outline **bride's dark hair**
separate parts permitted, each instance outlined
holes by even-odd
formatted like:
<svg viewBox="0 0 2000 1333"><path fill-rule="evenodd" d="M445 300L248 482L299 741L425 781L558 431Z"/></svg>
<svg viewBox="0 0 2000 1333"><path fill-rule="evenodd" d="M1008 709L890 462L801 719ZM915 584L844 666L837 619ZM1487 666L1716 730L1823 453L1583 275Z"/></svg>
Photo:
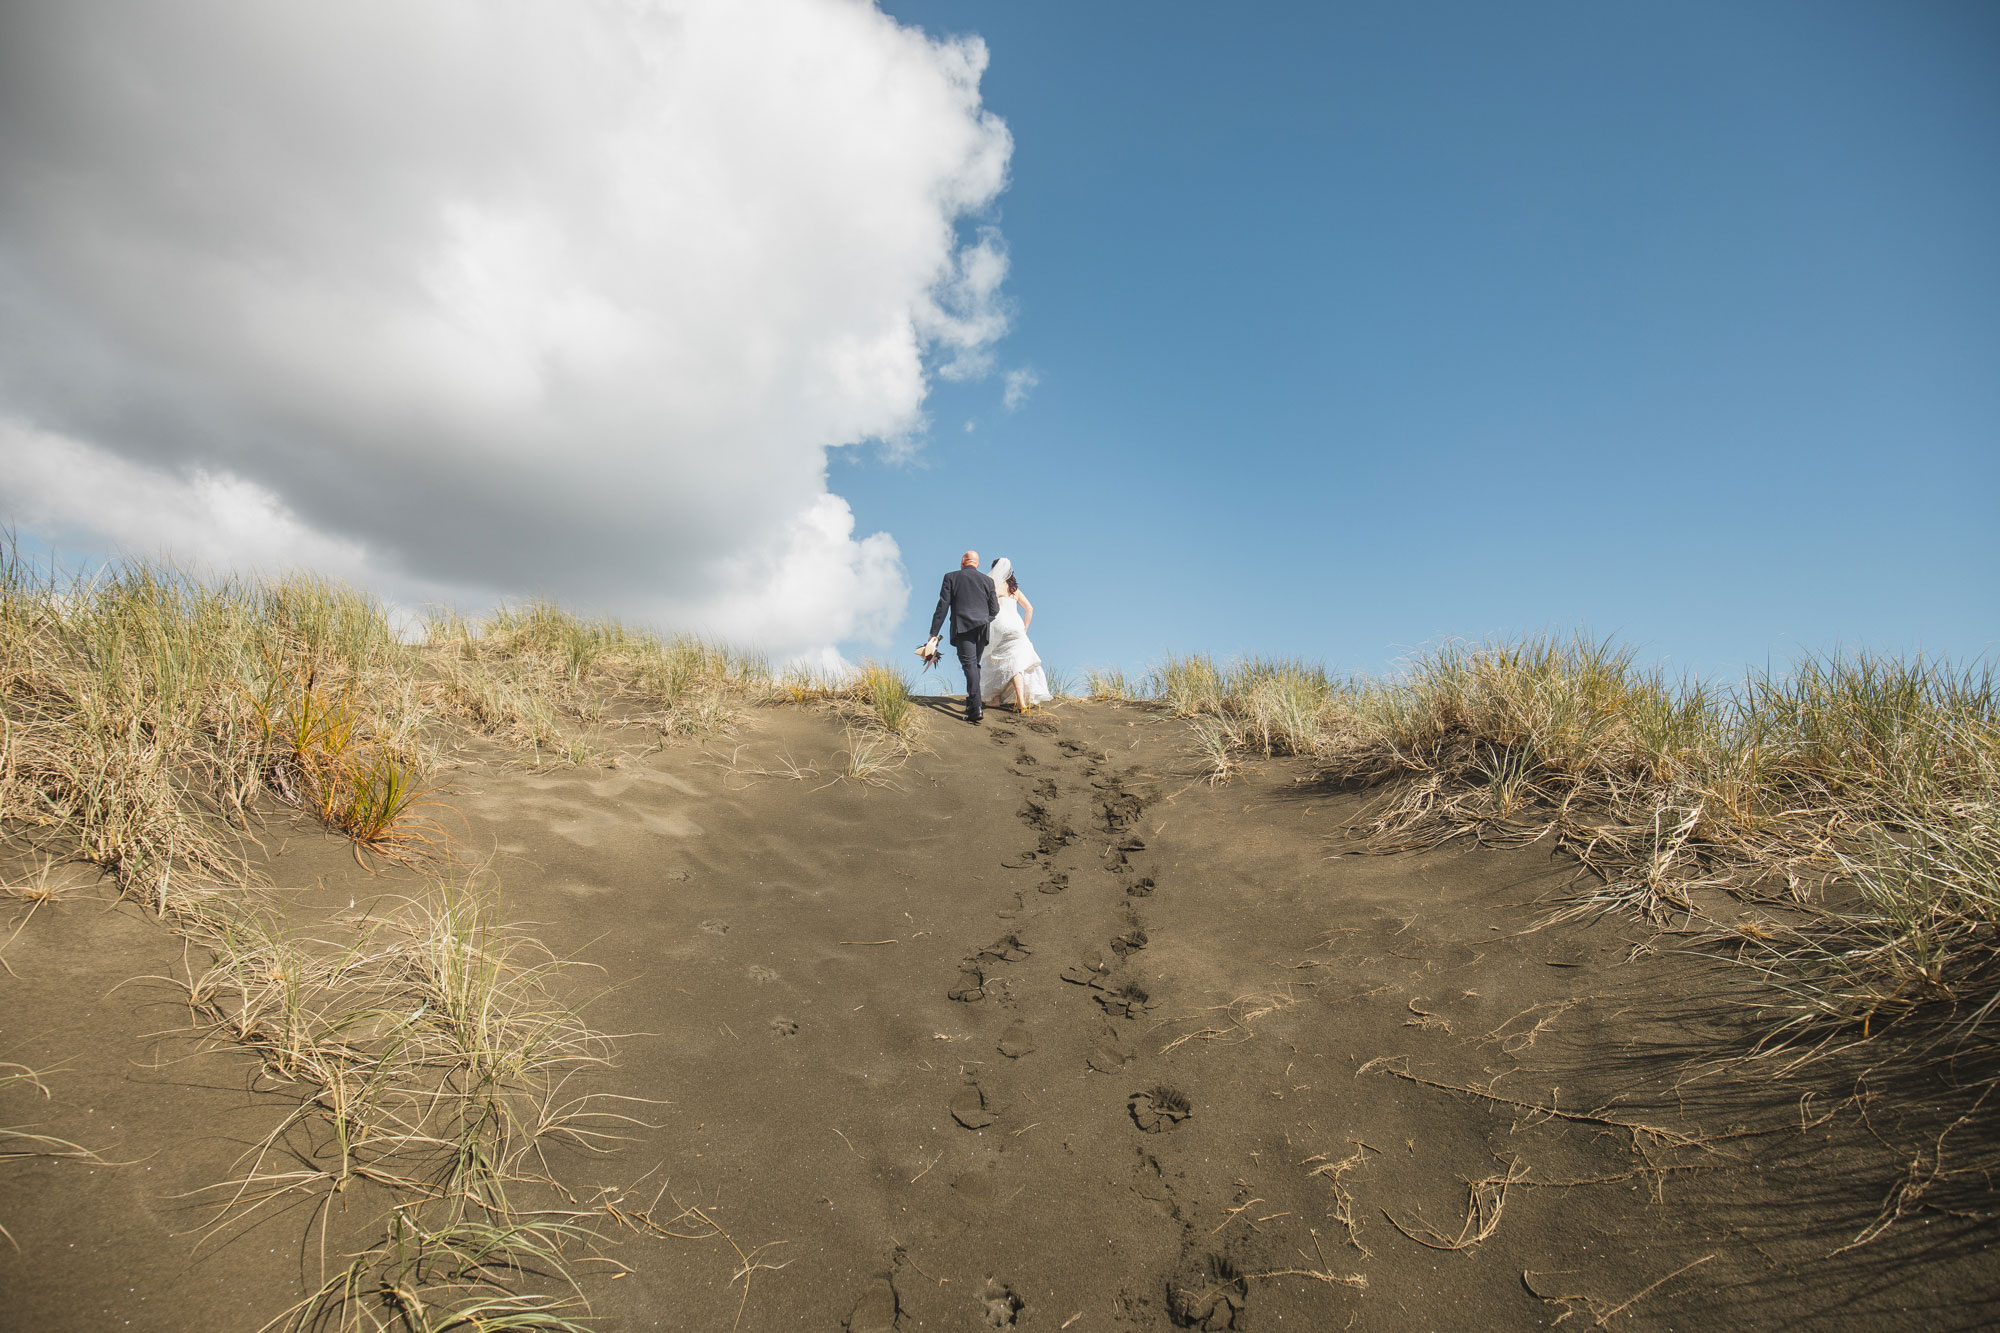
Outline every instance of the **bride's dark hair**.
<svg viewBox="0 0 2000 1333"><path fill-rule="evenodd" d="M1018 580L1010 574L1007 580L1007 589L1010 594L1018 594L1020 590Z"/></svg>

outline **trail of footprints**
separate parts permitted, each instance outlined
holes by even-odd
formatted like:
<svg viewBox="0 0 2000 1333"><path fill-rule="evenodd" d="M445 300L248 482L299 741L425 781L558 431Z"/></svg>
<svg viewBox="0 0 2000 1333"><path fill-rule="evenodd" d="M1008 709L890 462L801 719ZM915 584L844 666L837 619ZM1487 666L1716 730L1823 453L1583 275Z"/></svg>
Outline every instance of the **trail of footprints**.
<svg viewBox="0 0 2000 1333"><path fill-rule="evenodd" d="M946 994L955 1002L1015 1009L1023 989L1057 978L1095 1010L1083 1060L1089 1070L1117 1077L1136 1056L1125 1036L1131 1024L1160 1005L1160 998L1128 963L1150 943L1141 908L1161 887L1144 866L1147 845L1138 828L1149 799L1133 773L1112 771L1109 754L1068 738L1055 738L1055 762L1046 763L1018 739L1018 726L1046 734L1055 729L1047 719L1030 717L989 725L994 743L1015 748L1008 767L1026 790L1019 815L1035 844L1001 864L1034 875L1033 899L1027 887L1012 890L997 916L1011 928L965 956ZM1172 1181L1153 1152L1135 1145L1132 1162L1134 1192L1157 1206L1184 1232L1182 1258L1162 1291L1122 1293L1120 1303L1129 1319L1156 1323L1161 1309L1175 1327L1221 1330L1245 1328L1248 1286L1235 1259L1212 1250L1174 1198ZM1116 904L1114 927L1074 958L1052 961L1035 952L1028 919L1059 920L1059 894L1089 892L1078 911L1102 910L1104 898ZM1181 1089L1159 1083L1132 1088L1122 1105L1128 1131L1141 1146L1178 1130L1197 1114L1192 1099ZM979 1075L968 1074L947 1107L954 1122L970 1131L983 1131L1005 1118L1010 1104ZM980 1313L990 1327L1014 1327L1026 1304L1008 1284L992 1278L980 1299ZM1008 1065L1036 1053L1036 1040L1027 1022L1013 1016L995 1046ZM956 1184L969 1197L984 1197L992 1189L990 1164L967 1171ZM878 1288L857 1306L850 1328L898 1326L863 1322L864 1311L897 1310ZM987 1079L1005 1081L1005 1064Z"/></svg>

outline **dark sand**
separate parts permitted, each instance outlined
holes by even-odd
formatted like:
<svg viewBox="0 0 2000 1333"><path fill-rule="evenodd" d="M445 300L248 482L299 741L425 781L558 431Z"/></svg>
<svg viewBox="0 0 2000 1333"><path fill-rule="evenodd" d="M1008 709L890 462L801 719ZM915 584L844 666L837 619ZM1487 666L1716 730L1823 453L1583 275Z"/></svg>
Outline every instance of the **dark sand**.
<svg viewBox="0 0 2000 1333"><path fill-rule="evenodd" d="M1801 1087L1731 1072L1692 1079L1689 1062L1745 1042L1747 982L1614 916L1534 932L1574 869L1544 848L1343 856L1337 834L1364 798L1316 789L1299 766L1260 764L1223 788L1194 782L1184 727L1137 708L1071 703L1024 721L996 712L979 731L939 711L920 754L885 787L839 782L839 721L802 709L754 709L733 742L632 757L616 770L468 766L446 788L468 855L492 854L507 917L602 973L576 972L579 990L612 984L587 1015L620 1040L621 1064L593 1087L659 1103L616 1155L553 1154L549 1162L578 1199L617 1185L642 1206L663 1183L765 1264L744 1283L730 1243L643 1237L605 1223L608 1257L584 1283L604 1328L745 1329L1430 1329L1570 1327L1974 1328L2000 1319L1993 1223L1923 1208L1854 1249L1925 1134L1889 1107L1804 1128L1843 1091L1837 1079L1801 1116ZM37 913L8 948L0 981L0 1058L57 1071L48 1102L18 1090L0 1103L0 1125L32 1121L122 1164L0 1162L0 1303L7 1330L253 1330L318 1280L321 1244L302 1203L197 1244L213 1196L177 1197L230 1178L236 1156L286 1112L281 1098L251 1092L253 1061L193 1042L171 984L133 979L184 973L182 943L96 886ZM299 824L273 824L265 870L305 918L416 882L361 872L344 844ZM380 1200L357 1199L331 1228L330 1256L380 1234Z"/></svg>

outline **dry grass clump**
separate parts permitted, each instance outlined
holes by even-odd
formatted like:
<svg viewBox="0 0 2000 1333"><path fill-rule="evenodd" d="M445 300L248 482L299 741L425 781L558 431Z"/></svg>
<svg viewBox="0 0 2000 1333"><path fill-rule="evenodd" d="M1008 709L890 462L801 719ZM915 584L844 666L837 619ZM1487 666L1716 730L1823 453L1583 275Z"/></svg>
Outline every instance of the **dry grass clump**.
<svg viewBox="0 0 2000 1333"><path fill-rule="evenodd" d="M923 713L915 707L906 676L897 668L867 661L846 680L838 696L840 706L853 715L848 724L841 777L869 785L890 785L892 773L906 763L918 747L924 727Z"/></svg>
<svg viewBox="0 0 2000 1333"><path fill-rule="evenodd" d="M99 864L213 957L187 984L189 1003L214 1036L256 1053L269 1090L292 1099L278 1126L248 1154L241 1177L218 1188L218 1228L246 1224L287 1201L314 1199L323 1248L331 1214L379 1199L388 1233L275 1323L339 1329L572 1328L580 1301L563 1255L588 1236L572 1211L527 1208L516 1195L555 1190L542 1150L553 1141L602 1149L623 1119L577 1081L610 1060L609 1042L583 1023L555 980L564 967L523 934L497 924L490 899L461 884L358 923L350 939L296 935L239 890L252 878L237 839L273 801L305 811L378 853L413 861L445 843L428 795L453 748L479 733L576 763L594 753L593 727L643 725L665 736L714 733L728 727L734 701L769 685L763 663L694 639L665 639L612 622L580 619L542 601L502 610L483 623L440 614L412 639L373 598L316 579L202 581L167 567L128 562L86 579L40 573L0 546L0 829L26 835L43 873L9 892L34 906L55 893L47 872L60 859ZM20 1129L11 1140L21 1151L83 1151ZM34 1075L5 1065L0 1086ZM524 1278L558 1295L520 1294Z"/></svg>
<svg viewBox="0 0 2000 1333"><path fill-rule="evenodd" d="M560 757L576 754L572 724L600 724L615 713L622 722L654 726L665 736L714 736L729 729L732 698L767 686L768 672L760 658L737 654L706 640L685 636L667 638L608 619L584 620L546 601L501 608L484 622L470 622L454 613L443 613L427 623L424 645L444 685L442 702L479 729L540 754L545 751Z"/></svg>
<svg viewBox="0 0 2000 1333"><path fill-rule="evenodd" d="M780 673L770 688L769 700L779 704L818 704L828 706L845 721L846 744L840 777L879 786L919 748L925 716L915 705L907 676L897 667L866 660L859 667L840 670L798 663Z"/></svg>
<svg viewBox="0 0 2000 1333"><path fill-rule="evenodd" d="M851 689L870 711L875 722L889 734L907 740L913 739L920 726L921 716L915 710L908 680L900 670L870 661L862 666Z"/></svg>
<svg viewBox="0 0 2000 1333"><path fill-rule="evenodd" d="M1334 690L1324 669L1291 659L1248 659L1222 668L1204 654L1183 657L1169 657L1148 677L1149 694L1175 715L1196 719L1196 733L1213 776L1220 777L1233 769L1232 753L1255 752L1264 755L1315 755L1321 742L1324 718Z"/></svg>
<svg viewBox="0 0 2000 1333"><path fill-rule="evenodd" d="M1122 668L1092 669L1085 674L1085 689L1088 696L1094 699L1128 702L1139 698L1138 692Z"/></svg>
<svg viewBox="0 0 2000 1333"><path fill-rule="evenodd" d="M560 1313L579 1303L562 1251L590 1237L573 1214L526 1208L515 1199L516 1187L548 1180L541 1149L553 1139L602 1150L627 1118L607 1110L604 1098L574 1089L578 1078L611 1062L610 1040L589 1028L555 983L565 967L524 934L496 922L493 898L469 885L442 885L436 894L360 922L351 940L296 937L271 920L245 914L219 926L209 968L186 982L189 1004L214 1038L254 1051L262 1062L265 1089L293 1100L293 1110L247 1154L243 1176L218 1187L217 1231L241 1225L263 1210L301 1197L315 1200L322 1229L333 1206L379 1196L389 1213L386 1239L357 1256L280 1321L298 1328L571 1327ZM519 1295L511 1282L526 1274L558 1287L560 1296Z"/></svg>
<svg viewBox="0 0 2000 1333"><path fill-rule="evenodd" d="M855 673L811 663L794 663L779 671L771 680L769 697L772 702L783 704L799 704L840 701L851 696L857 677Z"/></svg>
<svg viewBox="0 0 2000 1333"><path fill-rule="evenodd" d="M2000 1005L2000 692L1989 669L1866 655L1806 659L1787 674L1762 673L1727 691L1639 667L1631 650L1586 638L1538 637L1508 644L1450 645L1420 655L1394 680L1334 679L1305 663L1250 661L1223 667L1202 656L1168 659L1150 678L1152 698L1190 723L1210 778L1226 778L1246 753L1308 756L1327 781L1387 785L1360 830L1375 850L1417 849L1462 836L1512 844L1552 835L1600 876L1602 883L1572 905L1577 912L1624 908L1656 918L1698 912L1694 892L1707 886L1753 895L1773 887L1812 914L1804 924L1745 935L1742 944L1785 987L1794 1019L1867 1029L1893 1016L1945 1006L1978 1025Z"/></svg>
<svg viewBox="0 0 2000 1333"><path fill-rule="evenodd" d="M207 888L244 878L228 825L247 826L258 801L274 799L306 811L381 854L421 855L441 839L427 796L450 748L470 730L495 735L534 754L576 760L593 752L578 728L610 721L656 727L666 736L713 734L727 727L732 697L764 681L763 664L691 638L667 640L608 621L584 621L543 602L501 610L483 624L441 614L414 643L398 633L387 608L363 594L312 577L205 582L168 567L131 561L83 579L32 570L12 548L0 548L0 823L30 831L41 849L101 865L163 913L199 916Z"/></svg>

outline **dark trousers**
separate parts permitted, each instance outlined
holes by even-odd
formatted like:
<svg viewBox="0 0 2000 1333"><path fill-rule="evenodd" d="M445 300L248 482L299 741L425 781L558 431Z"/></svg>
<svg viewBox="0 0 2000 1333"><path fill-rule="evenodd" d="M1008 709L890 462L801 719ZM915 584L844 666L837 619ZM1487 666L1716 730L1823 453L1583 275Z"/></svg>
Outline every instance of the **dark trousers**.
<svg viewBox="0 0 2000 1333"><path fill-rule="evenodd" d="M983 715L983 702L981 688L980 657L988 642L989 632L987 626L981 626L973 635L952 639L966 680L967 692L967 718L977 718Z"/></svg>

